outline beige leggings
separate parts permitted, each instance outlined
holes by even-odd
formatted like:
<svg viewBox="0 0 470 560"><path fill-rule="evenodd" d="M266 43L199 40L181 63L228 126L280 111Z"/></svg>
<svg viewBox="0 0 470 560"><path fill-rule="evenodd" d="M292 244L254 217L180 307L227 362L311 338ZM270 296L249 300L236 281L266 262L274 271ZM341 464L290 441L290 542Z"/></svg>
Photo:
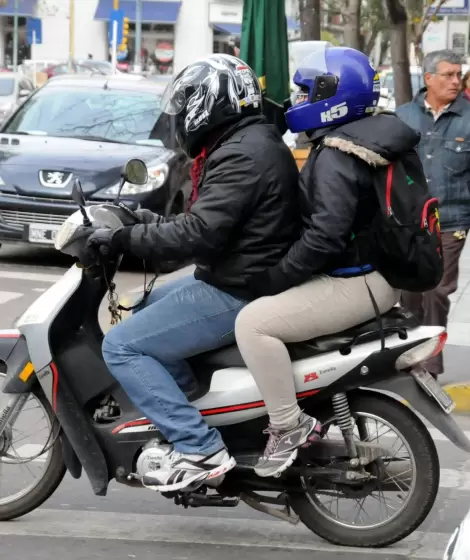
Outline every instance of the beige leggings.
<svg viewBox="0 0 470 560"><path fill-rule="evenodd" d="M344 330L373 318L375 313L365 280L370 288L382 313L392 308L399 300L400 292L392 288L379 273L374 272L366 276L350 278L334 278L322 275L276 296L259 298L248 305L237 315L235 331L237 342L246 364L253 375L268 409L271 426L277 429L287 429L296 425L301 411L297 403L291 362L285 344L303 341Z"/></svg>

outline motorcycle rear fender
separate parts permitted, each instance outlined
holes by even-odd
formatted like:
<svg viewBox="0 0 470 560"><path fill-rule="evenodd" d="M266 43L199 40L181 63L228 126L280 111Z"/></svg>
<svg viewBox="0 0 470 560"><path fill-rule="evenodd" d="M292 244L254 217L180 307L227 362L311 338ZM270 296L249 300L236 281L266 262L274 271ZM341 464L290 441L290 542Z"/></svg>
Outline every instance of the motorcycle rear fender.
<svg viewBox="0 0 470 560"><path fill-rule="evenodd" d="M453 443L458 447L466 452L470 452L470 441L454 419L452 415L445 413L433 398L429 397L410 374L401 373L392 377L376 382L364 388L369 389L388 392L398 395L407 401L411 407L418 412Z"/></svg>
<svg viewBox="0 0 470 560"><path fill-rule="evenodd" d="M26 339L16 330L0 331L0 367L4 366L3 372L7 374L3 388L3 393L12 394L23 394L31 392L37 380L33 366L30 360Z"/></svg>

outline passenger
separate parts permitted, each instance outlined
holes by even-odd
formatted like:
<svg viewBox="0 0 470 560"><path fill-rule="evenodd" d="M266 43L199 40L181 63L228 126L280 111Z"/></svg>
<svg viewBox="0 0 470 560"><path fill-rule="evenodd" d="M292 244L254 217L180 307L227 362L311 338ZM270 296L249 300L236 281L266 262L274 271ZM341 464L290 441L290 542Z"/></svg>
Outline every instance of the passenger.
<svg viewBox="0 0 470 560"><path fill-rule="evenodd" d="M169 89L171 96L163 106L165 112L175 117L178 143L194 160L192 177L193 187L190 211L169 221L148 211L141 212L143 224L112 230L100 229L91 235L87 245L93 254L99 248L109 254L127 252L141 258L159 262L192 259L197 265L195 273L155 289L150 295L144 308L109 331L103 342L103 355L111 373L120 383L133 402L175 447L162 469L144 476L144 484L162 491L185 491L230 470L235 464L226 449L220 433L207 425L199 411L190 404L182 389L189 393L194 390L194 378L186 358L235 342L234 329L236 315L253 297L246 283L247 278L277 263L300 234L300 212L298 202L298 171L294 158L276 130L261 117L262 103L260 86L253 71L239 59L226 55L215 55L189 65L177 76Z"/></svg>
<svg viewBox="0 0 470 560"><path fill-rule="evenodd" d="M299 88L296 104L286 112L287 123L292 133L306 132L312 143L310 155L300 175L301 203L305 227L303 234L279 263L249 279L249 290L261 297L242 309L236 320L236 339L244 359L255 379L267 408L270 421L267 446L255 469L259 476L275 476L287 469L295 460L300 446L319 436L321 426L317 420L303 412L297 403L296 392L291 361L285 343L294 343L341 331L374 318L375 314L370 289L381 313L388 311L398 302L400 294L370 265L368 250L359 251L354 234L368 230L380 207L372 180L373 168L400 158L413 149L419 139L418 135L393 114L374 114L379 96L379 80L367 57L354 49L335 47L311 54L295 74L294 81Z"/></svg>

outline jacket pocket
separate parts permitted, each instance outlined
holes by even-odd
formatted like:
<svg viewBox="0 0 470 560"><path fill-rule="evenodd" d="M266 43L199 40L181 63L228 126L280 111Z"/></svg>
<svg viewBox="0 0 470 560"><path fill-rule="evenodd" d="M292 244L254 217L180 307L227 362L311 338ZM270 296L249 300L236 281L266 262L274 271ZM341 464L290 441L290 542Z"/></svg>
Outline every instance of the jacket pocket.
<svg viewBox="0 0 470 560"><path fill-rule="evenodd" d="M458 173L459 174L468 171L470 176L470 142L458 142L454 140L444 142L445 150L443 154L443 163L445 168L454 173Z"/></svg>

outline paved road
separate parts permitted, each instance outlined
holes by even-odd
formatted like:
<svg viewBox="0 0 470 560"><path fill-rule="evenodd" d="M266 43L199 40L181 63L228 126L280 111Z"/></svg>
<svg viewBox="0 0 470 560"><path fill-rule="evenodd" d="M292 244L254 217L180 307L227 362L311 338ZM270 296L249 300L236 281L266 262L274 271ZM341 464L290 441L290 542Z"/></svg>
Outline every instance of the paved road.
<svg viewBox="0 0 470 560"><path fill-rule="evenodd" d="M266 517L243 505L233 509L209 509L187 510L181 509L150 491L129 489L112 483L107 497L95 498L86 479L76 481L67 476L56 493L41 509L13 522L0 523L0 559L21 558L43 559L67 557L71 560L117 560L133 558L140 560L198 560L219 558L222 554L227 560L238 559L242 554L247 560L282 559L289 555L296 560L328 560L374 558L393 560L406 558L441 559L444 548L451 533L470 507L470 456L458 450L437 432L433 431L441 462L441 479L439 496L434 509L422 526L408 539L386 550L361 550L340 549L322 541L301 526L294 526ZM71 262L57 254L40 250L20 250L3 247L0 252L0 328L8 328L36 297L60 277ZM470 342L462 333L470 332L470 256L464 255L461 289L454 299L453 315L455 319L451 326L451 343L446 350L448 370L446 377L465 379L470 358ZM127 270L119 274L117 285L120 294L137 289L143 282L142 274L135 270ZM470 418L459 418L462 426L470 436ZM106 311L104 307L100 315L105 327ZM12 483L14 474L7 477L7 487Z"/></svg>

